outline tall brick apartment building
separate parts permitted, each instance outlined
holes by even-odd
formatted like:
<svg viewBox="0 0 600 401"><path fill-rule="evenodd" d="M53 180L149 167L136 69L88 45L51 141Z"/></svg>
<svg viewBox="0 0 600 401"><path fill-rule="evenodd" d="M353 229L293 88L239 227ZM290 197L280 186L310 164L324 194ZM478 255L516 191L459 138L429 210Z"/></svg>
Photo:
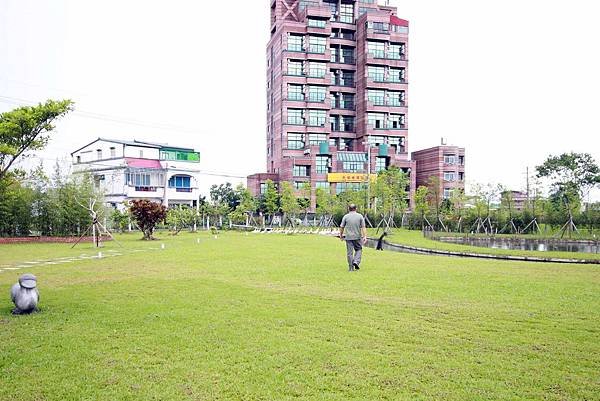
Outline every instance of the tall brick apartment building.
<svg viewBox="0 0 600 401"><path fill-rule="evenodd" d="M267 46L267 173L248 176L248 187L255 196L261 193L267 180L276 182L289 181L298 189L309 181L313 194L312 205L315 205L314 193L317 188L327 188L336 193L361 188L376 173L391 166L397 166L410 175L410 188L411 200L416 186L415 162L410 160L408 149L408 86L409 22L396 16L396 7L378 5L376 0L271 0L271 38Z"/></svg>

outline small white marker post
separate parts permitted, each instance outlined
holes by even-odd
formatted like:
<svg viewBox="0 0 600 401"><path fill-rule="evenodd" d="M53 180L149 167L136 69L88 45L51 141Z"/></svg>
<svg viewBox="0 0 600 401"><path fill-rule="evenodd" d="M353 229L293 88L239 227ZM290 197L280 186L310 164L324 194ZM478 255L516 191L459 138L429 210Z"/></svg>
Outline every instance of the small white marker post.
<svg viewBox="0 0 600 401"><path fill-rule="evenodd" d="M197 238L197 244L200 244L200 240L201 239Z"/></svg>
<svg viewBox="0 0 600 401"><path fill-rule="evenodd" d="M163 242L161 245L161 249L165 249L165 245Z"/></svg>
<svg viewBox="0 0 600 401"><path fill-rule="evenodd" d="M103 257L102 252L98 252L98 257L99 259Z"/></svg>

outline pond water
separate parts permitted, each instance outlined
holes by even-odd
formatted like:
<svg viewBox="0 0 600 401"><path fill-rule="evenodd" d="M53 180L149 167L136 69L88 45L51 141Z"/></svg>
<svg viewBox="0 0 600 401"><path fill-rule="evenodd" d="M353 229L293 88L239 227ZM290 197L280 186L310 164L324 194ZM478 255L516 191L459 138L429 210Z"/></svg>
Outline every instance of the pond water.
<svg viewBox="0 0 600 401"><path fill-rule="evenodd" d="M502 249L513 250L544 251L576 252L589 253L600 253L600 243L597 241L582 241L530 239L494 238L477 238L473 237L469 238L459 237L439 237L434 239L442 242L455 243L474 246Z"/></svg>

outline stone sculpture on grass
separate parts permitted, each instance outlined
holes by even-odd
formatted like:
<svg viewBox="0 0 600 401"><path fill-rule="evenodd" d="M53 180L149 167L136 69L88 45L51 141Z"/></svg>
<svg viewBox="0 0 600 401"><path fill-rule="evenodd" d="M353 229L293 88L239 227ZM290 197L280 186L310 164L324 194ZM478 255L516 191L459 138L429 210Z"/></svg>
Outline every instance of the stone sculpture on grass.
<svg viewBox="0 0 600 401"><path fill-rule="evenodd" d="M31 274L24 274L19 278L19 282L13 285L11 289L11 299L15 306L12 313L16 315L27 314L38 311L39 293L37 287L37 280L35 276Z"/></svg>

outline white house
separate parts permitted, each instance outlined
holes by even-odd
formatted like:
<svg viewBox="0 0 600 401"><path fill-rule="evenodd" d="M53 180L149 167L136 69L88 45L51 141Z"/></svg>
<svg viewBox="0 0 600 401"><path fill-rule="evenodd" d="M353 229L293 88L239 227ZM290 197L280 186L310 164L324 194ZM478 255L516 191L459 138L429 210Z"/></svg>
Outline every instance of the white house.
<svg viewBox="0 0 600 401"><path fill-rule="evenodd" d="M199 197L198 187L200 154L193 149L133 140L129 141L99 138L71 153L74 172L90 172L99 188L105 193L106 202L111 206L120 208L124 201L136 199L146 199L162 203L166 206L185 205L196 207Z"/></svg>

